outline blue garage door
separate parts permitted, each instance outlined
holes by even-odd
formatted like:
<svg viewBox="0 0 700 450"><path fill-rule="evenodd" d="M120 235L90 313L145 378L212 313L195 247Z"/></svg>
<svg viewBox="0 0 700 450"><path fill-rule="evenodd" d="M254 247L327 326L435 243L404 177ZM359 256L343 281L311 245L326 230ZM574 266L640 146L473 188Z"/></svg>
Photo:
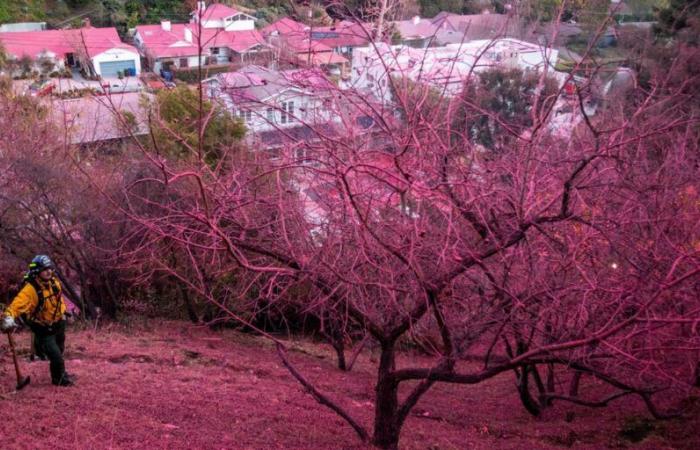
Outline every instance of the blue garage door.
<svg viewBox="0 0 700 450"><path fill-rule="evenodd" d="M102 77L117 77L119 72L124 73L125 70L131 70L131 73L135 73L135 61L131 60L127 60L123 61L105 62L100 63L100 68Z"/></svg>

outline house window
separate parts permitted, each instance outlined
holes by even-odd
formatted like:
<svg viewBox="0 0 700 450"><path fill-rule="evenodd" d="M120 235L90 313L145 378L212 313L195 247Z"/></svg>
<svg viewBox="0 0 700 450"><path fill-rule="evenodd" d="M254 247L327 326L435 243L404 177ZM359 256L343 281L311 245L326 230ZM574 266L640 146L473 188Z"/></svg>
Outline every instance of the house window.
<svg viewBox="0 0 700 450"><path fill-rule="evenodd" d="M179 63L179 67L182 68L187 68L188 66L188 59L186 58L180 58Z"/></svg>
<svg viewBox="0 0 700 450"><path fill-rule="evenodd" d="M274 110L272 107L268 107L266 110L266 118L268 122L272 123L274 120Z"/></svg>
<svg viewBox="0 0 700 450"><path fill-rule="evenodd" d="M215 47L212 47L210 50L211 54L214 55L219 55L220 53L220 49Z"/></svg>
<svg viewBox="0 0 700 450"><path fill-rule="evenodd" d="M290 123L294 121L294 104L293 100L288 102L282 102L282 109L281 113L280 122L284 124L286 123Z"/></svg>
<svg viewBox="0 0 700 450"><path fill-rule="evenodd" d="M252 111L248 110L244 110L240 109L239 111L238 109L238 117L246 123L250 123L252 120Z"/></svg>
<svg viewBox="0 0 700 450"><path fill-rule="evenodd" d="M373 81L375 80L374 76L372 74L368 73L367 73L366 77L368 81L372 82Z"/></svg>

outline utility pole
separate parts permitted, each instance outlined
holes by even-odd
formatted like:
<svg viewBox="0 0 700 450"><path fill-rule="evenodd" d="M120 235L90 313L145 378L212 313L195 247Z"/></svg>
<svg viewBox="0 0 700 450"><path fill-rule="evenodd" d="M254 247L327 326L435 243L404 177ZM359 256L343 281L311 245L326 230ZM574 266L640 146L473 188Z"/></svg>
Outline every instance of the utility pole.
<svg viewBox="0 0 700 450"><path fill-rule="evenodd" d="M307 17L309 25L309 38L308 36L309 43L307 59L307 65L310 66L311 64L312 39L312 37L313 22L311 20L313 16L312 8L311 4L307 13Z"/></svg>

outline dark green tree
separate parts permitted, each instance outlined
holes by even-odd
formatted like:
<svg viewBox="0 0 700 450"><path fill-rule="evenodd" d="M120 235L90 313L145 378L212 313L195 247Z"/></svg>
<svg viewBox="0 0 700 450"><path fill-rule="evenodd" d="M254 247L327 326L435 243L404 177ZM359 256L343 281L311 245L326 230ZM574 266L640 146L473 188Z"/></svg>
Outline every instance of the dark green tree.
<svg viewBox="0 0 700 450"><path fill-rule="evenodd" d="M669 0L668 6L659 11L657 24L655 26L655 32L659 35L665 37L674 36L681 31L689 27L700 28L700 0Z"/></svg>
<svg viewBox="0 0 700 450"><path fill-rule="evenodd" d="M421 15L424 17L433 17L441 12L450 12L460 14L468 14L478 12L478 7L470 0L419 0L421 11Z"/></svg>
<svg viewBox="0 0 700 450"><path fill-rule="evenodd" d="M202 153L201 157L210 165L215 164L229 151L236 145L245 134L245 126L224 109L214 105L206 100L202 100L200 116L200 99L197 91L183 84L172 90L162 90L156 96L154 108L157 113L152 125L154 137L153 141L158 143L156 150L177 158L190 160L199 157L200 148ZM200 129L203 136L201 146L199 141Z"/></svg>
<svg viewBox="0 0 700 450"><path fill-rule="evenodd" d="M480 73L476 80L467 84L463 93L454 127L456 133L490 149L502 150L520 136L525 129L533 125L533 107L535 117L539 117L551 107L556 98L557 86L555 79L546 78L540 86L540 74L533 72L524 72L519 69L495 69Z"/></svg>

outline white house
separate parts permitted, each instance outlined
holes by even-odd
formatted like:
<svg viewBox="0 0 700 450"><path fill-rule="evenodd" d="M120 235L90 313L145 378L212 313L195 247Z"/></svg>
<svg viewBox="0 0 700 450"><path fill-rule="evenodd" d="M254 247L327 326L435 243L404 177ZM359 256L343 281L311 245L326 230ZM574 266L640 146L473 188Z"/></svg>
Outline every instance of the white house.
<svg viewBox="0 0 700 450"><path fill-rule="evenodd" d="M376 98L388 103L392 98L389 80L393 78L406 79L431 86L441 91L446 95L455 95L461 91L464 81L472 74L495 67L517 67L523 70L545 70L554 72L554 67L558 54L557 50L513 39L498 39L496 40L480 40L443 46L419 49L401 45L397 46L389 46L385 44L355 49L353 56L352 72L349 87L372 93Z"/></svg>
<svg viewBox="0 0 700 450"><path fill-rule="evenodd" d="M209 98L223 106L247 126L246 140L252 148L273 151L285 147L305 152L306 145L328 137L352 139L357 139L372 132L375 122L372 118L372 108L366 108L363 99L354 98L354 93L349 92L339 95L340 90L317 68L298 69L279 71L252 65L235 72L224 73L203 81Z"/></svg>
<svg viewBox="0 0 700 450"><path fill-rule="evenodd" d="M220 102L231 112L245 123L249 131L255 133L326 122L336 117L330 105L330 98L336 87L318 69L299 69L279 71L252 65L235 72L223 73L203 81L208 95L212 100Z"/></svg>
<svg viewBox="0 0 700 450"><path fill-rule="evenodd" d="M203 28L212 29L220 29L228 31L237 31L254 30L256 18L252 16L222 4L217 3L206 6L206 2L202 1L197 1L197 8L191 14L191 23L196 24L201 22Z"/></svg>
<svg viewBox="0 0 700 450"><path fill-rule="evenodd" d="M103 77L116 77L120 74L126 76L138 75L141 71L140 56L137 49L122 42L115 28L96 28L87 26L79 29L0 33L0 42L11 59L19 60L28 58L49 71L54 70L61 70L67 67L81 67L90 74Z"/></svg>

